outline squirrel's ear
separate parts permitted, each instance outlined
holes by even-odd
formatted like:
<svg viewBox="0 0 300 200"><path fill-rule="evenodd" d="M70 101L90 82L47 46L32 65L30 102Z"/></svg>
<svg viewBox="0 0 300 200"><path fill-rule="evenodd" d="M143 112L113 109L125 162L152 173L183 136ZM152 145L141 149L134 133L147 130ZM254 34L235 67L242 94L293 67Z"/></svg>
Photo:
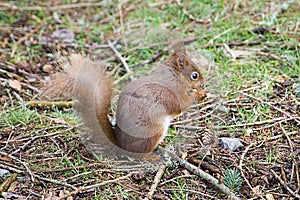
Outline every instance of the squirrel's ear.
<svg viewBox="0 0 300 200"><path fill-rule="evenodd" d="M179 71L183 70L181 69L184 68L186 60L185 54L184 56L183 54L181 55L177 58L177 63L178 71Z"/></svg>

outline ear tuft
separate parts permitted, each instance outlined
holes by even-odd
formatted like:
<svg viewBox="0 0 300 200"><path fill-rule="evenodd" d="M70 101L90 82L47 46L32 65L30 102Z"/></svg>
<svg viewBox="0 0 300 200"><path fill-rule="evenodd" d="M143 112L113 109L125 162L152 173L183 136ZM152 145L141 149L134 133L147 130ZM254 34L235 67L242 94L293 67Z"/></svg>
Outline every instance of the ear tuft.
<svg viewBox="0 0 300 200"><path fill-rule="evenodd" d="M185 59L186 61L185 55L182 54L182 56L181 54L177 60L177 63L178 67L183 68L185 64Z"/></svg>

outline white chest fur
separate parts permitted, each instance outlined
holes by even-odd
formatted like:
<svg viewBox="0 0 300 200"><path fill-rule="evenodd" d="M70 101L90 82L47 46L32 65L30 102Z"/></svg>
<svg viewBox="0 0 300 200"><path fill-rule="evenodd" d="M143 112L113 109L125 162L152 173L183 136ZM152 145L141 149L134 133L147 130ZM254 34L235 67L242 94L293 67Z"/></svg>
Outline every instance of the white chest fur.
<svg viewBox="0 0 300 200"><path fill-rule="evenodd" d="M167 134L168 128L173 117L174 116L167 116L164 118L163 127L163 134L158 143L159 144L161 143Z"/></svg>

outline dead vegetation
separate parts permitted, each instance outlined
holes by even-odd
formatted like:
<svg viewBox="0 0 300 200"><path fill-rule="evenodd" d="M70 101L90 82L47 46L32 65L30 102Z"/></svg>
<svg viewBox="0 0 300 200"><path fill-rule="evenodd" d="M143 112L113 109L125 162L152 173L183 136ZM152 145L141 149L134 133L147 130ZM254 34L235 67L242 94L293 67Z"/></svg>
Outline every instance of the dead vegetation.
<svg viewBox="0 0 300 200"><path fill-rule="evenodd" d="M299 9L299 3L290 1L237 1L233 3L224 1L202 3L191 1L170 1L152 2L136 1L110 2L78 2L70 4L63 2L14 2L0 3L0 109L0 184L1 198L14 199L228 199L228 197L244 199L300 199L300 134L299 130L300 116ZM186 48L194 54L203 54L216 68L204 68L207 72L207 89L211 94L206 101L193 107L186 113L174 120L166 140L167 150L176 154L154 165L150 162L123 160L115 160L111 158L95 158L82 143L77 133L81 125L77 115L69 108L30 107L27 103L31 101L43 101L38 95L40 87L52 72L60 70L54 54L59 51L63 56L75 51L99 59L108 57L103 50L111 49L108 61L112 64L118 90L131 78L146 73L156 61L163 61L167 54L168 44L146 42L137 49L132 48L120 54L118 41L106 43L107 39L135 28L146 27L162 27L184 34L183 41L191 46ZM226 149L214 135L220 137L239 138L243 146L233 151ZM209 69L215 70L211 78Z"/></svg>

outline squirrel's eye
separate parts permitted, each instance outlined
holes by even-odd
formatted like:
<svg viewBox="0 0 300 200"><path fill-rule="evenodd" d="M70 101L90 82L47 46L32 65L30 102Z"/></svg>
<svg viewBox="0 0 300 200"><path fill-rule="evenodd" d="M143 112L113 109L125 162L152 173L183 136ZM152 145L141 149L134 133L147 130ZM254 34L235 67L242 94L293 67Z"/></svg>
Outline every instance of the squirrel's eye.
<svg viewBox="0 0 300 200"><path fill-rule="evenodd" d="M197 72L193 72L191 75L191 79L194 80L198 79L199 75Z"/></svg>

